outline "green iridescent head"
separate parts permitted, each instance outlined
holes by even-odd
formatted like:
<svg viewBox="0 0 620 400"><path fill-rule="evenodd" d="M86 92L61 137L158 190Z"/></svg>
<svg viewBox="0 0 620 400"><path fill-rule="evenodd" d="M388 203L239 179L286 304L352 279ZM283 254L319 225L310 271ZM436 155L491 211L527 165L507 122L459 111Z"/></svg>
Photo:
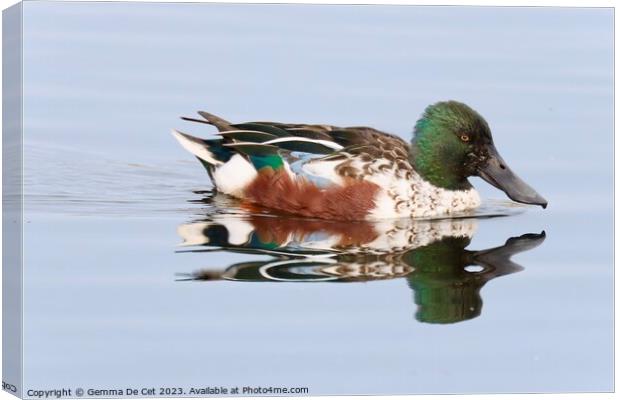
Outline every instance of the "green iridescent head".
<svg viewBox="0 0 620 400"><path fill-rule="evenodd" d="M504 192L513 200L528 204L537 204L546 207L547 201L512 172L495 148L489 126L483 117L467 105L456 101L444 101L428 106L416 124L412 144L411 161L418 173L426 180L435 186L450 190L465 190L471 188L468 177L478 176Z"/></svg>

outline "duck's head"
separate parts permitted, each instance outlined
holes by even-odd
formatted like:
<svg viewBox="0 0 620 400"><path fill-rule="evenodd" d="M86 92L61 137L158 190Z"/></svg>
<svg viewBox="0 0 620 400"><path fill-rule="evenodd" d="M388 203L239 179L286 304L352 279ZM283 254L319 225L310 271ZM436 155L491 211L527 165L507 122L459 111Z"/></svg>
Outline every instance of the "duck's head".
<svg viewBox="0 0 620 400"><path fill-rule="evenodd" d="M521 203L539 205L546 209L547 201L513 172L499 154L494 145L490 129L484 118L467 105L454 101L445 101L428 106L421 118L417 121L412 145L411 161L418 173L425 179L436 186L452 190L463 190L471 187L467 177L478 176L497 188L505 192L510 199Z"/></svg>

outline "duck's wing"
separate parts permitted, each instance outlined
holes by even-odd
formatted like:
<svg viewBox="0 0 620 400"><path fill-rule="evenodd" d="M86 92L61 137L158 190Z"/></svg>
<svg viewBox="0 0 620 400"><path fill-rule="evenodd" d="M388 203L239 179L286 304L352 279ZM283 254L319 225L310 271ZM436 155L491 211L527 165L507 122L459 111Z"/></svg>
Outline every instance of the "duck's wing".
<svg viewBox="0 0 620 400"><path fill-rule="evenodd" d="M235 164L235 171L242 170L248 172L242 176L254 177L257 171L266 166L276 169L282 168L304 178L321 188L335 185L344 186L350 179L361 180L384 173L406 177L413 169L409 161L409 144L397 136L368 127L359 126L349 127L341 127L323 124L306 124L258 121L239 123L232 123L212 114L200 111L200 118L182 118L186 120L216 126L219 138L207 141L178 132L174 134L184 147L201 159L215 179L218 188L229 181L239 181L230 177L217 182L216 170L221 166L222 172L232 161L242 165L242 160L233 156L238 153L245 160L244 169ZM221 188L227 194L235 191ZM378 181L385 182L385 179L377 177ZM250 179L240 180L245 184ZM243 186L236 183L235 188Z"/></svg>
<svg viewBox="0 0 620 400"><path fill-rule="evenodd" d="M407 159L409 152L409 144L398 136L365 126L341 127L324 124L307 124L260 121L247 122L234 124L208 112L201 111L197 112L204 119L181 117L186 120L214 125L226 142L246 142L262 144L271 144L283 149L291 151L299 151L320 154L343 153L354 155L365 155L376 158L393 159Z"/></svg>
<svg viewBox="0 0 620 400"><path fill-rule="evenodd" d="M340 127L322 124L301 124L260 121L234 125L238 129L248 129L278 135L268 141L260 141L291 151L308 154L301 157L304 161L296 164L296 172L313 177L317 177L335 183L341 183L344 178L362 179L366 176L376 172L392 168L396 168L402 171L412 171L409 161L409 144L399 137L373 128L361 126L349 127Z"/></svg>
<svg viewBox="0 0 620 400"><path fill-rule="evenodd" d="M364 126L344 127L340 127L322 124L293 124L274 122L269 122L261 121L248 124L258 124L262 126L271 126L276 127L291 136L319 140L331 141L341 146L344 150L356 153L361 152L363 148L368 154L381 156L384 153L388 153L394 150L399 153L404 157L408 154L409 146L407 142L395 135L377 130L373 128Z"/></svg>

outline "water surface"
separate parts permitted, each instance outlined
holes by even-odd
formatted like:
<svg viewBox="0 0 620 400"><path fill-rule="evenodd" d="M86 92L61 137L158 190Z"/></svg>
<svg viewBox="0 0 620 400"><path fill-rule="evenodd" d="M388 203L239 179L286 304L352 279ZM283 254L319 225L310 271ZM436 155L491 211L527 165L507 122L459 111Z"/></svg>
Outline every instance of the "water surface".
<svg viewBox="0 0 620 400"><path fill-rule="evenodd" d="M613 389L612 117L612 10L599 9L361 6L155 4L29 2L24 5L25 249L25 388L69 387L88 388L238 386L308 387L310 394L608 391ZM372 126L406 137L426 104L445 99L463 100L482 113L491 125L497 147L514 170L550 201L548 210L516 205L479 179L472 180L485 200L482 208L462 219L348 224L275 217L265 210L249 212L231 199L215 194L202 167L168 135L171 127L206 136L210 129L177 119L203 108L234 121L274 120Z"/></svg>

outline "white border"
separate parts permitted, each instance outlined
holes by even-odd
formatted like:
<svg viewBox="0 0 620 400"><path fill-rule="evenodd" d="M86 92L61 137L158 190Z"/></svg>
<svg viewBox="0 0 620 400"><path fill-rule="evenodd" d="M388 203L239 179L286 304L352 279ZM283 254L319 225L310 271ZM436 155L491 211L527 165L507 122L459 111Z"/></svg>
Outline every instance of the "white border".
<svg viewBox="0 0 620 400"><path fill-rule="evenodd" d="M304 0L236 0L197 0L193 1L189 0L49 0L53 1L80 2L124 2L131 1L135 2L178 3L267 3L275 4L280 3L305 4L365 4L388 5L413 5L446 6L450 5L461 6L498 6L521 7L525 6L536 7L556 6L567 7L604 7L615 8L615 2L611 0L574 0L570 1L562 0L520 0L522 1L508 0L501 1L493 0L479 0L475 1L453 0ZM19 2L18 0L2 0L0 7L3 10Z"/></svg>
<svg viewBox="0 0 620 400"><path fill-rule="evenodd" d="M610 0L574 0L570 1L552 0L523 0L519 1L509 0L500 1L486 0L467 1L461 0L425 0L421 1L411 0L307 0L290 0L286 1L278 0L263 1L259 0L253 0L233 1L229 0L209 1L157 0L131 0L139 2L158 2L229 3L255 3L336 4L429 5L488 6L551 6L574 7L610 7L615 8L615 2ZM598 393L572 393L570 394L509 394L487 395L426 395L404 396L367 396L371 398L395 400L413 399L418 400L442 400L481 397L488 399L491 395L494 400L539 399L565 399L569 400L578 399L606 399L620 397L616 394ZM298 399L302 398L330 400L360 400L359 396L308 396L304 397L260 397L264 399ZM618 141L614 140L614 209L617 204L618 194L618 167L615 162L615 156L618 152ZM616 231L618 216L614 210L614 248L618 249L619 241ZM19 2L18 0L2 0L0 7L3 10ZM618 106L615 100L617 84L614 78L614 115L618 115ZM0 392L0 400L16 399L5 392ZM614 76L618 73L617 52L614 51ZM618 335L614 319L614 342L617 342ZM614 29L614 49L618 39L618 31ZM614 294L614 310L618 310L618 299ZM63 0L67 1L96 2L99 0ZM614 274L615 287L618 287L618 274ZM615 383L618 381L618 370L614 368ZM245 397L220 397L228 399L245 399ZM115 2L124 0L106 0L106 2ZM0 51L0 71L1 67L2 56ZM0 18L0 39L2 22ZM0 81L0 94L3 88ZM614 119L614 139L615 135L615 117ZM158 400L162 398L151 398Z"/></svg>

